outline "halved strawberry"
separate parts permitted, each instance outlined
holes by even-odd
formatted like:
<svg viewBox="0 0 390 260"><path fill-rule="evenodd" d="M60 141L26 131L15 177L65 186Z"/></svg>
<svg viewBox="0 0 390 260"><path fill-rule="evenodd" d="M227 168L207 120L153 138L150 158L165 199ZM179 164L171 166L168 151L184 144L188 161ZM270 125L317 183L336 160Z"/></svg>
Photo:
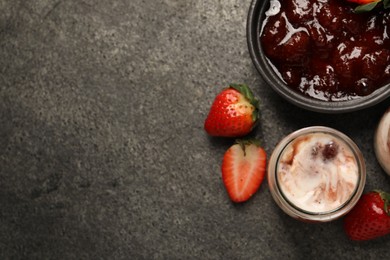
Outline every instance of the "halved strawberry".
<svg viewBox="0 0 390 260"><path fill-rule="evenodd" d="M241 140L229 148L226 152L224 156L221 169L222 171L222 179L229 196L232 201L237 202L243 202L249 199L259 188L264 178L266 169L266 152L259 146L259 142L256 140Z"/></svg>

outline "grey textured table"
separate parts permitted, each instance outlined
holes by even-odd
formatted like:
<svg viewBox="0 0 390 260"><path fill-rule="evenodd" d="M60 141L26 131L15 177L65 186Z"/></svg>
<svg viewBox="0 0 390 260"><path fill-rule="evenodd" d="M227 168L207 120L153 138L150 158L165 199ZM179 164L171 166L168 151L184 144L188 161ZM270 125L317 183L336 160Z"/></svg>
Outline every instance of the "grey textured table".
<svg viewBox="0 0 390 260"><path fill-rule="evenodd" d="M203 123L212 101L221 88L232 82L244 82L250 85L261 101L261 124L252 134L260 138L269 155L282 137L304 126L323 125L333 127L350 136L362 150L366 159L368 176L365 191L378 188L390 191L390 179L380 168L375 158L372 144L375 127L381 115L390 104L386 101L370 109L344 115L326 115L305 111L284 101L264 83L252 64L247 50L245 27L250 1L228 0L224 1L138 0L65 1L51 0L0 0L0 259L315 259L387 259L390 237L363 243L353 243L346 238L340 220L324 224L307 224L299 222L285 215L272 200L267 183L263 183L258 193L247 203L235 205L229 201L220 177L220 164L224 152L233 140L208 137L203 130Z"/></svg>

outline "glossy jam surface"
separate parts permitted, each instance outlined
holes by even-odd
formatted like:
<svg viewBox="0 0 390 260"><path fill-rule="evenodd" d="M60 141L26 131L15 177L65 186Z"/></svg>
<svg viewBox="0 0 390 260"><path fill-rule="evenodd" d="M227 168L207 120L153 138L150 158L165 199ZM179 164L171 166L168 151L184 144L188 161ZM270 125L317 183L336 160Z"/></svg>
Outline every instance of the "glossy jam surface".
<svg viewBox="0 0 390 260"><path fill-rule="evenodd" d="M356 5L351 4L344 0L279 0L281 6L278 12L274 10L267 12L261 30L260 40L265 54L272 64L274 68L286 84L293 89L307 96L317 99L328 101L341 101L355 99L369 94L390 82L390 11L379 9L365 14L354 14L353 9Z"/></svg>

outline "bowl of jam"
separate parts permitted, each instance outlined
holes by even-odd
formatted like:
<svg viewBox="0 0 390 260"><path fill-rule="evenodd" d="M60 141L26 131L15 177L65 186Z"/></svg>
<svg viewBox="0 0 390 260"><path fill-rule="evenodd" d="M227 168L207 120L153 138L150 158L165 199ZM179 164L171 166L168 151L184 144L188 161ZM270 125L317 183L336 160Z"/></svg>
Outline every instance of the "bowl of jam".
<svg viewBox="0 0 390 260"><path fill-rule="evenodd" d="M390 9L385 9L380 6L369 12L363 13L356 13L354 9L356 5L345 0L254 0L250 7L247 24L247 33L249 52L256 68L268 84L285 99L298 106L313 111L327 113L339 113L355 111L375 105L390 96Z"/></svg>

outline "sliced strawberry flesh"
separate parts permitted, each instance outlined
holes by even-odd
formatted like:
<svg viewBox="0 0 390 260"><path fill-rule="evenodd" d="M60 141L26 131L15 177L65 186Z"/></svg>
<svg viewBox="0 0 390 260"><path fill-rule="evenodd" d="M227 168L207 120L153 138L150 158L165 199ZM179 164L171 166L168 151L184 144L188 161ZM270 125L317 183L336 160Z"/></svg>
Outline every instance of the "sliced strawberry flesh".
<svg viewBox="0 0 390 260"><path fill-rule="evenodd" d="M253 144L245 146L245 152L240 145L236 144L229 149L225 155L222 166L222 175L225 186L231 199L236 202L241 202L250 198L258 189L264 177L266 162L266 155L263 149L260 148Z"/></svg>

